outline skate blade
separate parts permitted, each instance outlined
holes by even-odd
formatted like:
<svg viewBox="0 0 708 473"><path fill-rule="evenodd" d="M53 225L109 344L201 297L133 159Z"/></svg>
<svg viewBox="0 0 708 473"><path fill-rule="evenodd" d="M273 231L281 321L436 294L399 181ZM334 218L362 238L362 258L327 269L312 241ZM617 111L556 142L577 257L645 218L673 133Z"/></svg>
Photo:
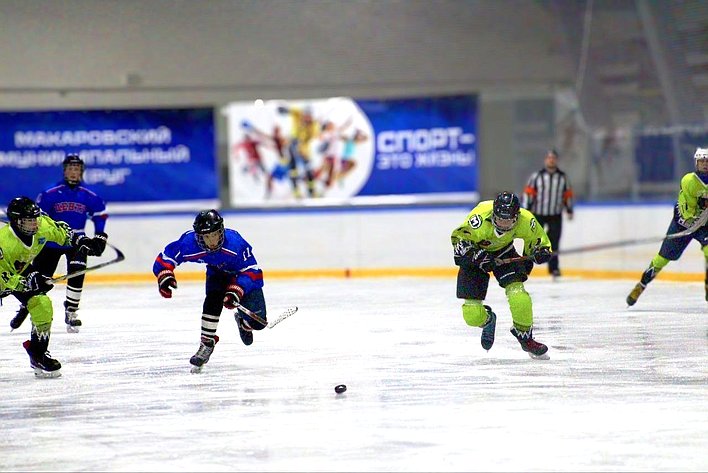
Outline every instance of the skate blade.
<svg viewBox="0 0 708 473"><path fill-rule="evenodd" d="M77 326L66 325L66 329L67 333L79 333L79 327Z"/></svg>
<svg viewBox="0 0 708 473"><path fill-rule="evenodd" d="M538 360L550 360L550 357L547 352L541 355L536 355L532 353L528 352L527 352L530 357L530 358Z"/></svg>
<svg viewBox="0 0 708 473"><path fill-rule="evenodd" d="M196 366L192 365L190 372L193 374L198 374L202 372L202 366Z"/></svg>
<svg viewBox="0 0 708 473"><path fill-rule="evenodd" d="M53 378L57 378L61 376L61 374L60 370L53 371L49 372L42 370L43 369L33 367L34 373L36 378L46 379Z"/></svg>

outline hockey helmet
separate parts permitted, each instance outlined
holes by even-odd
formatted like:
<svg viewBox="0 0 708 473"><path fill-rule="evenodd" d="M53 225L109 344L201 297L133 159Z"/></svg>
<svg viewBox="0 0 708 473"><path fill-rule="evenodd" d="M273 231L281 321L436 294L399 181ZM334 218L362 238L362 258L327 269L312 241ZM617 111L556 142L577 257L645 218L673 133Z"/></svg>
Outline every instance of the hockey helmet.
<svg viewBox="0 0 708 473"><path fill-rule="evenodd" d="M212 209L199 212L194 221L193 226L198 244L203 250L210 251L215 251L220 250L224 242L224 226L223 219L216 209Z"/></svg>
<svg viewBox="0 0 708 473"><path fill-rule="evenodd" d="M8 205L6 213L14 230L22 234L30 236L36 234L38 229L38 218L41 212L35 201L25 196L12 199Z"/></svg>
<svg viewBox="0 0 708 473"><path fill-rule="evenodd" d="M75 153L68 153L64 159L62 164L63 166L63 177L70 186L78 185L81 181L85 167L84 161ZM76 172L76 165L78 167L79 173Z"/></svg>
<svg viewBox="0 0 708 473"><path fill-rule="evenodd" d="M517 223L520 211L520 202L518 197L514 194L510 192L505 191L498 194L494 200L493 205L492 222L496 230L502 233L506 232L512 229Z"/></svg>

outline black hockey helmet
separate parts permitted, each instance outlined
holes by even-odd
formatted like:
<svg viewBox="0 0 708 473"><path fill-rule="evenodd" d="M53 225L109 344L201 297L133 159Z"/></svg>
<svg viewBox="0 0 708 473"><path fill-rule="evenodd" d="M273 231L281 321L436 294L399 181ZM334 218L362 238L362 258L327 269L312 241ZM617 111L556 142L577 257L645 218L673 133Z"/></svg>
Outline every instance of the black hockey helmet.
<svg viewBox="0 0 708 473"><path fill-rule="evenodd" d="M25 196L13 198L8 205L6 213L14 230L25 235L33 235L37 232L38 228L37 218L39 217L41 212L39 206L31 199Z"/></svg>
<svg viewBox="0 0 708 473"><path fill-rule="evenodd" d="M214 251L218 250L222 247L224 240L224 226L223 219L216 209L212 209L199 212L194 221L193 226L196 236L198 245L203 249L209 251ZM218 245L215 247L211 247L206 244L204 240L204 235L210 234L214 232L219 232L219 236Z"/></svg>
<svg viewBox="0 0 708 473"><path fill-rule="evenodd" d="M505 191L498 194L494 200L493 205L493 209L492 222L495 228L500 232L505 232L511 230L517 222L520 211L520 202L518 197L513 193Z"/></svg>
<svg viewBox="0 0 708 473"><path fill-rule="evenodd" d="M84 161L80 158L78 154L74 153L68 153L64 159L62 164L63 168L63 176L69 185L73 186L78 185L81 181L85 167ZM70 165L76 165L80 166L81 173L80 174L78 180L74 177L70 178L67 177L67 167Z"/></svg>

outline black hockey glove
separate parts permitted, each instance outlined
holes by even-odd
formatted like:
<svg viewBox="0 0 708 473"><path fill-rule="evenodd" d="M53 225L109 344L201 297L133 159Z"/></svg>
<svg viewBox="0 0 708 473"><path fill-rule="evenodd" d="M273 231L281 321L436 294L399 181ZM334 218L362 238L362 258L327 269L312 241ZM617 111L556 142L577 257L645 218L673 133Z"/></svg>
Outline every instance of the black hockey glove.
<svg viewBox="0 0 708 473"><path fill-rule="evenodd" d="M103 232L97 232L92 240L92 245L93 255L97 256L101 256L105 250L107 242L108 235Z"/></svg>
<svg viewBox="0 0 708 473"><path fill-rule="evenodd" d="M535 264L543 264L548 262L552 258L552 254L549 248L545 247L539 247L534 250L531 255L531 258Z"/></svg>
<svg viewBox="0 0 708 473"><path fill-rule="evenodd" d="M704 197L699 197L697 202L699 209L704 210L708 207L708 198Z"/></svg>
<svg viewBox="0 0 708 473"><path fill-rule="evenodd" d="M488 273L493 270L495 266L494 257L484 249L480 249L474 251L471 256L472 258L472 263L483 271Z"/></svg>
<svg viewBox="0 0 708 473"><path fill-rule="evenodd" d="M89 255L93 255L93 244L92 239L83 234L79 233L72 232L71 239L71 245L75 248L77 252Z"/></svg>
<svg viewBox="0 0 708 473"><path fill-rule="evenodd" d="M235 283L231 283L227 288L223 301L223 306L228 309L234 310L240 302L244 294L244 289Z"/></svg>
<svg viewBox="0 0 708 473"><path fill-rule="evenodd" d="M37 271L34 271L27 275L25 282L25 288L30 292L41 293L45 293L53 288L53 283L51 280L51 278L42 274Z"/></svg>
<svg viewBox="0 0 708 473"><path fill-rule="evenodd" d="M177 284L175 276L172 270L166 269L157 274L157 279L159 291L161 296L165 298L172 298L172 289L177 289Z"/></svg>

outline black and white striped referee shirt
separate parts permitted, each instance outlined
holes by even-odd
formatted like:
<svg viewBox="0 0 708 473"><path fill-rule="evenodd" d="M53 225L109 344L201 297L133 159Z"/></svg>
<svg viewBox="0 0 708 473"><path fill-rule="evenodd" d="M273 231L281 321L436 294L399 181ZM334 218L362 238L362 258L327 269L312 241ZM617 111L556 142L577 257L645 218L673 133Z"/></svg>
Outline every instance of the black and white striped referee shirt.
<svg viewBox="0 0 708 473"><path fill-rule="evenodd" d="M531 211L534 215L541 216L552 216L561 215L564 207L569 213L573 213L573 192L568 179L565 173L559 169L552 173L548 172L545 167L539 171L531 175L524 190L522 198L522 204L524 208Z"/></svg>

